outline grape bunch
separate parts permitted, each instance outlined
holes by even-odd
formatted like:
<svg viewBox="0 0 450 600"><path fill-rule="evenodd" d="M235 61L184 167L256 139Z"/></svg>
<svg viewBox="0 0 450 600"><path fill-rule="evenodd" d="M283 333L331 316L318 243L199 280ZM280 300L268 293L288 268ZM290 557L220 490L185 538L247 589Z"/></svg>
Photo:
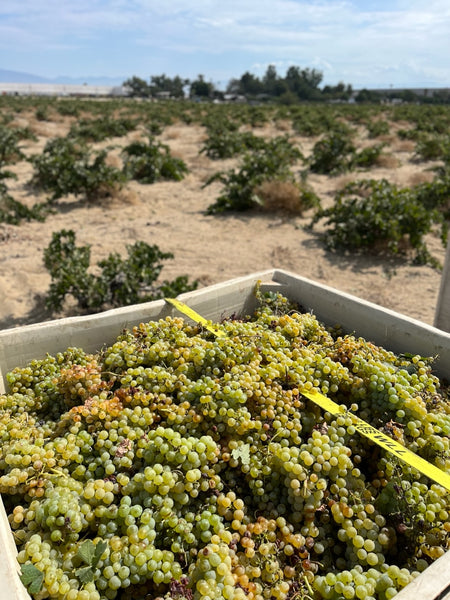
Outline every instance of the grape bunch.
<svg viewBox="0 0 450 600"><path fill-rule="evenodd" d="M112 345L92 355L74 347L8 372L9 392L0 397L0 488L17 548L22 580L35 600L135 600L152 598L170 600L295 600L346 599L389 600L450 548L450 499L447 490L357 433L349 414L331 415L302 395L303 390L318 390L442 470L450 473L450 407L448 387L433 374L433 360L416 355L397 355L366 340L328 328L278 294L259 293L256 313L243 319L225 319L220 325L226 336L215 337L207 330L176 317L141 324L120 334Z"/></svg>

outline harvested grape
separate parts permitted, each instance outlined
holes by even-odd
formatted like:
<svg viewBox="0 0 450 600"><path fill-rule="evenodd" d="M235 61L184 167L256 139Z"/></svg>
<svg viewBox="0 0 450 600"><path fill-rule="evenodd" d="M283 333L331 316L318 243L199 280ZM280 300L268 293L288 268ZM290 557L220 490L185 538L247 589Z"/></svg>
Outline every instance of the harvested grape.
<svg viewBox="0 0 450 600"><path fill-rule="evenodd" d="M364 598L384 600L392 597L449 548L450 502L447 490L357 433L349 415L332 416L301 395L302 390L318 390L444 471L450 472L450 406L448 390L433 372L432 359L395 354L364 339L326 328L311 313L302 313L283 296L259 294L259 307L251 318L224 320L220 326L227 335L219 337L178 317L141 324L120 334L111 346L91 355L76 347L8 372L9 393L0 397L0 489L18 550L18 559L32 597L62 600L102 600L152 598L199 600L286 600L314 595L317 599Z"/></svg>

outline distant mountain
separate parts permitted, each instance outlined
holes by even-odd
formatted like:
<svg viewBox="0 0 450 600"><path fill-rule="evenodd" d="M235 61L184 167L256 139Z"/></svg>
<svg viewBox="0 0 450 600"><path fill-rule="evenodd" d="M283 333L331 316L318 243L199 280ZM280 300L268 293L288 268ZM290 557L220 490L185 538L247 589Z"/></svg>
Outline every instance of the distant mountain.
<svg viewBox="0 0 450 600"><path fill-rule="evenodd" d="M27 73L12 71L10 70L0 69L0 81L7 83L49 83L50 80L42 77Z"/></svg>
<svg viewBox="0 0 450 600"><path fill-rule="evenodd" d="M129 77L107 77L103 76L80 78L82 77L59 76L55 78L47 78L28 73L13 71L4 69L0 69L0 82L9 83L45 83L83 85L81 84L113 86L120 85Z"/></svg>

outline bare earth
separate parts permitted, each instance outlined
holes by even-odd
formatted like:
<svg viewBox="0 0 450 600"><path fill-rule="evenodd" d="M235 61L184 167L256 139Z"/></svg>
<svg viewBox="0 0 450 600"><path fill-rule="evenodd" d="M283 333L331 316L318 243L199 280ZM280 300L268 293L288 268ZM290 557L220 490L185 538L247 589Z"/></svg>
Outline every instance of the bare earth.
<svg viewBox="0 0 450 600"><path fill-rule="evenodd" d="M441 279L440 272L428 266L416 266L402 258L335 254L326 250L318 236L320 227L311 232L304 230L312 215L311 211L300 216L288 217L281 214L235 213L222 216L207 216L204 210L216 200L221 188L219 183L201 189L205 180L214 173L237 164L238 160L214 161L198 153L206 136L201 126L180 124L167 127L159 139L170 146L172 153L186 162L190 172L182 182L162 182L147 186L130 181L117 197L99 205L89 206L74 197L61 201L60 212L48 217L44 223L32 222L15 226L0 224L0 328L3 329L75 313L69 302L64 314L52 316L44 309L44 297L50 283L50 277L43 264L43 252L50 242L52 233L64 229L74 229L78 245L91 244L91 263L95 264L112 252L126 253L126 245L142 240L174 255L174 259L165 262L161 277L169 280L183 274L205 286L270 268L280 268L360 297L432 325ZM413 162L414 145L390 135L390 155L384 164L368 171L336 177L310 175L308 180L325 205L330 203L336 190L355 178L386 178L395 183L408 186L430 178L429 164ZM28 155L40 153L48 139L67 133L71 120L59 116L53 122L37 122L32 114L21 113L16 122L22 126L28 125L38 134L38 142L26 142L23 147ZM24 160L10 167L19 177L8 183L12 196L30 205L43 198L25 186L32 174L32 166ZM437 235L429 235L427 243L433 255L443 263L445 251ZM110 140L94 147L128 143L140 135L136 130L125 138ZM307 155L317 139L297 138L302 152ZM259 131L263 135L280 135L280 128L273 125ZM111 160L119 164L119 150L111 151ZM368 144L367 139L361 138L361 145Z"/></svg>

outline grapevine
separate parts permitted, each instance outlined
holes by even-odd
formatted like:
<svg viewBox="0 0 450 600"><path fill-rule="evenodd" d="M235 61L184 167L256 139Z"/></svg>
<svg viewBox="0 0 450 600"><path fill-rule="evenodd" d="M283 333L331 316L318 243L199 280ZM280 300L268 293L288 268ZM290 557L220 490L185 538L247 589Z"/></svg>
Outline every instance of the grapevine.
<svg viewBox="0 0 450 600"><path fill-rule="evenodd" d="M122 332L111 346L91 355L76 347L35 360L6 374L10 391L0 397L0 489L18 550L23 582L34 599L95 600L162 598L169 600L292 600L357 598L379 600L392 598L449 548L450 506L448 491L357 434L349 416L326 413L300 394L305 389L320 391L448 473L449 469L450 404L447 389L432 372L432 360L416 355L397 355L366 340L325 327L311 313L303 313L283 296L258 293L259 307L251 318L223 320L221 327L227 336L217 337L177 316L142 324Z"/></svg>

